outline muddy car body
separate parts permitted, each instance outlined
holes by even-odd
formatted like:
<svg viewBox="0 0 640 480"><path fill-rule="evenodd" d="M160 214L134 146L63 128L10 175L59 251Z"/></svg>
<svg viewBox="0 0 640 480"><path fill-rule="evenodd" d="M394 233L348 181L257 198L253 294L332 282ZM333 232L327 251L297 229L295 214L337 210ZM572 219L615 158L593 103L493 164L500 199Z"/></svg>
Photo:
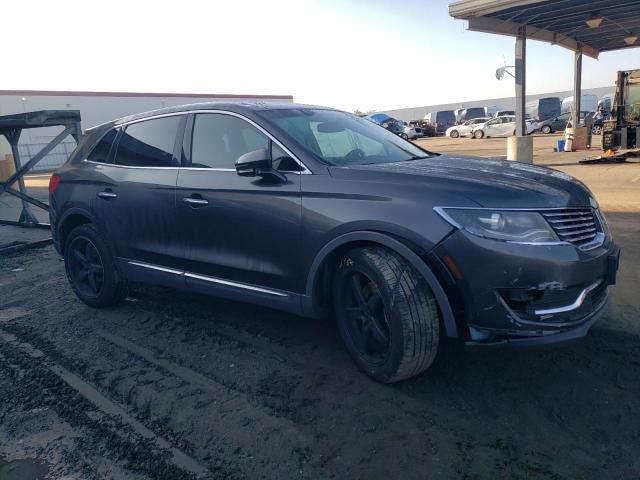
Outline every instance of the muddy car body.
<svg viewBox="0 0 640 480"><path fill-rule="evenodd" d="M615 282L618 253L595 201L585 185L560 172L521 163L439 155L421 149L365 119L331 109L288 104L211 103L165 109L118 120L89 131L68 162L53 175L50 193L55 248L64 255L70 283L84 302L101 307L124 297L128 281L150 282L260 304L306 316L335 315L345 344L358 364L372 377L387 383L409 377L427 368L435 356L440 335L479 345L557 343L583 336L607 306L607 286Z"/></svg>

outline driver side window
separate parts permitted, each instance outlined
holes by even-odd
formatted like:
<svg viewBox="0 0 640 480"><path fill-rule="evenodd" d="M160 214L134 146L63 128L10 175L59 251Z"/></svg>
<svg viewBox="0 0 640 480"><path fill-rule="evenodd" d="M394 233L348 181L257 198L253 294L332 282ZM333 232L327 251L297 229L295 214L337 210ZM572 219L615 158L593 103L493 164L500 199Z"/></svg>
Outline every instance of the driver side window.
<svg viewBox="0 0 640 480"><path fill-rule="evenodd" d="M301 167L287 154L258 129L243 119L230 115L214 113L195 114L191 143L191 168L209 168L235 170L235 163L239 157L249 152L264 148L271 151L275 169L286 171L300 171Z"/></svg>

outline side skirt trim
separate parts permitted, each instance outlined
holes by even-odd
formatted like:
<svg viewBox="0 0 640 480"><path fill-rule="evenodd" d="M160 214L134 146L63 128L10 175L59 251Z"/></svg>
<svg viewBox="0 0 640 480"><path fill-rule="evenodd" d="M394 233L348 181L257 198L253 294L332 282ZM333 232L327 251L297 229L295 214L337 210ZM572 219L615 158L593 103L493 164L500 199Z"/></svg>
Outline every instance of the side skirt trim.
<svg viewBox="0 0 640 480"><path fill-rule="evenodd" d="M132 261L126 261L131 265L149 269L173 274L185 277L233 287L257 292L280 297L288 297L289 295L278 291L237 282L193 273L142 262Z"/></svg>

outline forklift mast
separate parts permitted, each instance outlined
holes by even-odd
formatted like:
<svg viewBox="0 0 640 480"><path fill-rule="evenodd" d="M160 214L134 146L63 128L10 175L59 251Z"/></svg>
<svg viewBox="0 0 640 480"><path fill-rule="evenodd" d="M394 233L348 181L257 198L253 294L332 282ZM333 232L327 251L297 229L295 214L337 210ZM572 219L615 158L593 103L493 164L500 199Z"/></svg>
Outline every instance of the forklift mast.
<svg viewBox="0 0 640 480"><path fill-rule="evenodd" d="M610 119L604 122L602 133L602 150L622 148L626 149L640 147L640 69L625 71L617 71L615 96Z"/></svg>

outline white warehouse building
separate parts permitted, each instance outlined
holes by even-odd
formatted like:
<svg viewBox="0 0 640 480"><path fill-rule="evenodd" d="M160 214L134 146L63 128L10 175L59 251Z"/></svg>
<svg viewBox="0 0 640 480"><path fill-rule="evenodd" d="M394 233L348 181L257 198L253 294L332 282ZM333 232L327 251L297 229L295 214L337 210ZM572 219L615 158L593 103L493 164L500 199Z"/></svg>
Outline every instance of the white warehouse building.
<svg viewBox="0 0 640 480"><path fill-rule="evenodd" d="M210 94L154 93L54 91L11 90L0 90L0 116L43 110L80 110L83 130L124 116L161 108L185 104L215 101L260 101L293 102L292 95L256 95ZM19 151L23 165L27 161L62 130L61 126L48 128L25 129L20 139ZM50 170L64 163L77 144L70 136L35 166L34 170ZM4 137L0 135L0 160L5 159L11 152L10 146Z"/></svg>

